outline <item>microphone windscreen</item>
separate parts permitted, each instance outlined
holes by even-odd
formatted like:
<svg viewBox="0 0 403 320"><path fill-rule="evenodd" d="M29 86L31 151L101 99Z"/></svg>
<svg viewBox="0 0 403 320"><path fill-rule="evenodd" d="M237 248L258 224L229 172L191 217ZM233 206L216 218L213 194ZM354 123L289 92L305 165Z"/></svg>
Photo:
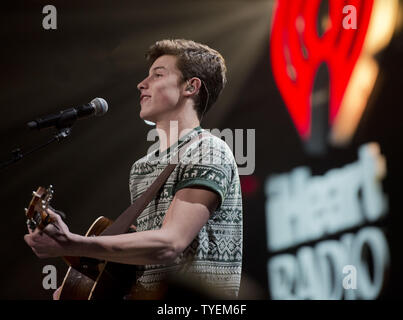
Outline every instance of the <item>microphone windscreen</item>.
<svg viewBox="0 0 403 320"><path fill-rule="evenodd" d="M95 109L95 115L100 116L104 114L108 111L108 103L102 98L96 98L91 101L91 103Z"/></svg>

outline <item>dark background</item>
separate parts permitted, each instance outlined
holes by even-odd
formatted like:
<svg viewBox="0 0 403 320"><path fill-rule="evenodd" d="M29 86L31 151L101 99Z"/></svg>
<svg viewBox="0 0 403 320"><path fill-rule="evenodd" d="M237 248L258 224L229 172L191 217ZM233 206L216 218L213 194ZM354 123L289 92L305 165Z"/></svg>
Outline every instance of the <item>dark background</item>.
<svg viewBox="0 0 403 320"><path fill-rule="evenodd" d="M49 299L52 293L42 288L42 268L49 263L57 266L59 286L68 267L59 259L39 260L23 240L26 229L23 208L28 205L32 192L39 185L56 187L53 206L66 212L68 224L72 232L84 234L96 216L103 215L114 219L130 204L128 184L129 171L133 162L143 156L152 142L146 141L146 135L151 128L139 118L139 93L136 86L149 72L143 55L151 43L164 38L186 38L205 43L221 52L226 59L228 70L228 84L218 102L201 124L205 128L256 129L256 168L252 178L258 185L244 193L244 256L241 292L250 297L269 299L266 264L269 254L266 246L264 181L270 174L288 172L297 166L310 166L314 175L325 173L329 170L356 161L358 147L367 142L378 142L387 161L388 174L382 187L389 198L389 214L383 222L391 253L390 280L380 298L388 299L401 297L402 275L402 204L401 200L403 117L401 99L402 87L401 82L403 43L402 35L397 33L388 47L377 59L381 70L376 92L372 97L351 144L344 148L330 148L323 156L311 156L306 153L272 77L269 48L270 26L274 1L210 1L177 1L88 1L82 2L54 1L58 15L57 30L43 30L42 25L44 1L18 1L11 5L3 5L1 20L1 74L0 161L9 159L14 148L21 147L24 152L50 139L54 132L50 129L37 132L29 131L25 124L36 117L86 103L96 97L102 97L108 101L110 111L102 117L76 122L70 139L52 145L1 171L0 180L2 211L0 245L1 250L0 299Z"/></svg>

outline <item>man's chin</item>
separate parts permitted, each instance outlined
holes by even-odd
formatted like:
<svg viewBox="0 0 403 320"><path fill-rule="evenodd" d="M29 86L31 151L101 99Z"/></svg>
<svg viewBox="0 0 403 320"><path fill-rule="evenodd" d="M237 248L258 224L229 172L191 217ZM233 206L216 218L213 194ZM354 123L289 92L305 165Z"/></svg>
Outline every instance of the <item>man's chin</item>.
<svg viewBox="0 0 403 320"><path fill-rule="evenodd" d="M140 112L140 115L139 115L141 119L145 122L150 125L155 125L156 121L153 116L147 115L143 114L145 113Z"/></svg>

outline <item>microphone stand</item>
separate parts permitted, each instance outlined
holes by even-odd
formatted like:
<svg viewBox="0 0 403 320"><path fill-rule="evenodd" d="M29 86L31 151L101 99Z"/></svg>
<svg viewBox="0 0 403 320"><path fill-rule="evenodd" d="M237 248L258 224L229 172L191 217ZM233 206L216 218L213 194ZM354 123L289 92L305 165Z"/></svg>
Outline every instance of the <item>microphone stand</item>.
<svg viewBox="0 0 403 320"><path fill-rule="evenodd" d="M22 153L20 148L18 148L12 151L12 159L0 163L0 170L5 168L12 164L17 162L19 161L30 154L43 148L56 141L60 142L61 141L67 138L71 133L71 127L66 127L62 128L58 128L58 132L54 135L52 139L45 143L39 146L34 148L26 153Z"/></svg>

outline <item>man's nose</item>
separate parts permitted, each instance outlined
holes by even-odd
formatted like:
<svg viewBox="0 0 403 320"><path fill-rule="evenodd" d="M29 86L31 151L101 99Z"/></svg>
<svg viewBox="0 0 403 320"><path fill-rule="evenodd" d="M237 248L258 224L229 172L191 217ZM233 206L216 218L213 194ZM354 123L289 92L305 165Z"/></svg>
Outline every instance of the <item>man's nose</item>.
<svg viewBox="0 0 403 320"><path fill-rule="evenodd" d="M147 81L147 78L143 80L137 85L138 90L142 91L141 90L146 88L147 84L146 79Z"/></svg>

